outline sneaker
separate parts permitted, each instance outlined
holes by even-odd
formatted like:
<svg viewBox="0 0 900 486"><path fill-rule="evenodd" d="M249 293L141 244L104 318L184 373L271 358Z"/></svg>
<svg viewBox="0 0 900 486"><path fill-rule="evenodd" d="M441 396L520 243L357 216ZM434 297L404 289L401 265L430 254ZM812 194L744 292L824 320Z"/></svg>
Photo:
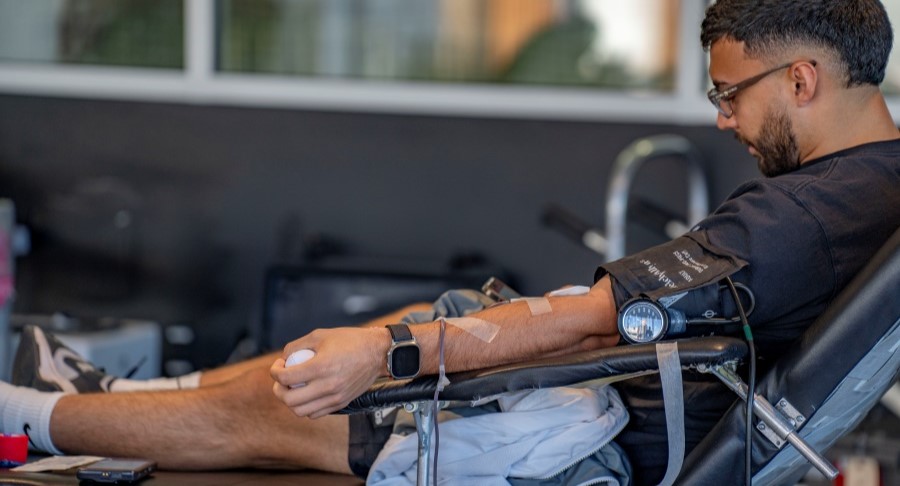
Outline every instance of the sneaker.
<svg viewBox="0 0 900 486"><path fill-rule="evenodd" d="M117 377L108 375L85 360L51 334L45 333L41 328L34 326L26 326L22 331L19 345L13 363L12 384L29 387L41 391L62 391L66 393L108 392L111 384Z"/></svg>

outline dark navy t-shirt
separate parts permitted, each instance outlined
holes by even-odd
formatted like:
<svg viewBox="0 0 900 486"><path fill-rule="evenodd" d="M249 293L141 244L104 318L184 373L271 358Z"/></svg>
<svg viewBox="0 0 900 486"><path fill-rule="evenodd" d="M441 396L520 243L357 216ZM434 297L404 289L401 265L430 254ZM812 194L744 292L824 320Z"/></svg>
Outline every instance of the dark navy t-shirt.
<svg viewBox="0 0 900 486"><path fill-rule="evenodd" d="M600 267L597 277L610 273L617 304L642 293L654 292L658 295L687 291L688 295L704 291L694 273L669 271L661 280L659 267L648 271L647 261L690 250L696 258L694 269L721 267L719 273L729 273L734 281L745 284L755 294L756 306L750 321L759 355L759 372L763 374L771 363L807 328L900 225L900 140L856 146L807 163L796 171L776 177L751 181L738 188L718 209L686 235L674 241ZM630 424L617 440L629 454L638 484L655 484L664 476L668 450L660 384L656 375L620 383L617 387L631 412ZM688 452L701 440L734 400L735 396L710 376L685 373L685 415Z"/></svg>

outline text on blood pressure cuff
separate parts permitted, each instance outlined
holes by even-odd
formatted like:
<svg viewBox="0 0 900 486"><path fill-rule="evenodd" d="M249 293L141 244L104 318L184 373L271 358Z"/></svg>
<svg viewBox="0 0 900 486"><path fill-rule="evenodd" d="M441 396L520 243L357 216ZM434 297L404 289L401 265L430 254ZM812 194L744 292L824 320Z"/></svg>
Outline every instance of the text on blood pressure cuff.
<svg viewBox="0 0 900 486"><path fill-rule="evenodd" d="M713 246L704 231L694 231L668 242L600 266L595 273L595 282L607 274L612 277L613 292L617 308L630 299L642 295L658 301L668 308L672 306L690 316L730 315L731 309L723 309L723 302L718 283L748 265L746 261Z"/></svg>

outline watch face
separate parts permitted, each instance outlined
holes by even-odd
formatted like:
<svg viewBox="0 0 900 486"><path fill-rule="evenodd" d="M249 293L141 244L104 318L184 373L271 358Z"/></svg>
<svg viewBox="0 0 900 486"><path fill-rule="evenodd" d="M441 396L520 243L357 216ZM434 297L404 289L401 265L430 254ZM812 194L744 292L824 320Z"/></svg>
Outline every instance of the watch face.
<svg viewBox="0 0 900 486"><path fill-rule="evenodd" d="M416 376L420 370L420 352L417 344L410 342L408 343L398 343L391 351L389 355L389 370L394 378L411 378Z"/></svg>
<svg viewBox="0 0 900 486"><path fill-rule="evenodd" d="M668 327L668 315L660 305L645 299L640 299L626 304L618 316L618 325L620 333L626 341L633 343L644 343L657 341L665 335Z"/></svg>

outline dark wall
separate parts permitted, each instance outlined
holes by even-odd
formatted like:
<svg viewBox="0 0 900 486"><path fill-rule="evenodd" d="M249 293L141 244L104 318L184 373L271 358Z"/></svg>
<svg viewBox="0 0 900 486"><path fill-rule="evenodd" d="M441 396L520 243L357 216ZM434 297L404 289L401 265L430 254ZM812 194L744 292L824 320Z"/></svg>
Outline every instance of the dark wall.
<svg viewBox="0 0 900 486"><path fill-rule="evenodd" d="M566 283L588 283L600 257L539 222L546 203L558 203L602 229L607 177L616 154L637 137L666 133L680 133L694 142L703 155L711 186L711 205L717 204L740 182L756 175L755 163L733 139L712 127L412 116L0 96L0 195L14 198L21 220L33 228L33 253L19 260L18 312L66 311L88 315L117 315L188 323L227 346L241 330L257 322L264 269L275 262L302 262L310 241L335 240L345 253L378 265L432 268L458 253L477 254L510 272L523 292L538 293ZM671 160L651 163L639 178L636 190L681 212L684 186L680 162ZM646 229L633 227L629 249L634 250L663 240Z"/></svg>

